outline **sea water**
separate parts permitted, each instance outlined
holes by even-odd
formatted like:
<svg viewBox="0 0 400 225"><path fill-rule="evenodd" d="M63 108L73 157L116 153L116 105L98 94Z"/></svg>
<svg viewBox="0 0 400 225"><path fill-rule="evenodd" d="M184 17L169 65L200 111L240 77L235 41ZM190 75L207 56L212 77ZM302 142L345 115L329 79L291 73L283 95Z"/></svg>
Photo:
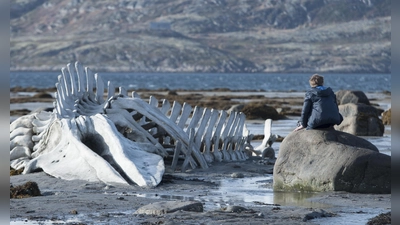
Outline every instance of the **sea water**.
<svg viewBox="0 0 400 225"><path fill-rule="evenodd" d="M288 74L284 73L142 73L126 72L122 73L98 72L105 84L110 80L116 88L121 86L127 89L144 89L157 90L161 89L176 90L212 90L220 88L224 88L234 91L253 90L273 92L293 92L291 91L303 92L309 88L308 80L311 74L299 73L292 73ZM330 87L335 91L343 89L358 90L365 92L380 92L391 91L391 74L348 74L326 73L324 75L325 85ZM54 87L57 81L57 76L62 73L55 71L53 72L10 72L10 88L19 86L20 87L50 88Z"/></svg>

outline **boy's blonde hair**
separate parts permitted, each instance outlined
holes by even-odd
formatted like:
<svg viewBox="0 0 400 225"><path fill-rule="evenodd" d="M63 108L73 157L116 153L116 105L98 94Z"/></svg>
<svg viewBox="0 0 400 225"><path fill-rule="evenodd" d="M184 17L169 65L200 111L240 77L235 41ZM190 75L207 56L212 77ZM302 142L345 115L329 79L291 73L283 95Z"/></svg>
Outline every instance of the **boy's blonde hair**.
<svg viewBox="0 0 400 225"><path fill-rule="evenodd" d="M311 87L322 86L324 82L324 80L323 76L318 75L320 74L315 74L313 75L312 75L309 81L309 83Z"/></svg>

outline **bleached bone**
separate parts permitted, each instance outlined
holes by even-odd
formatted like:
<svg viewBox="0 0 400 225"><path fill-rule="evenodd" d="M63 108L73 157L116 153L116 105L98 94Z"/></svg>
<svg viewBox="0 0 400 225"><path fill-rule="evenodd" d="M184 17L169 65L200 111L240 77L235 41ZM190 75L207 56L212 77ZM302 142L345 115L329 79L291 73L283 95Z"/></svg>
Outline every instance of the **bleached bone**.
<svg viewBox="0 0 400 225"><path fill-rule="evenodd" d="M171 103L164 98L161 102L151 95L147 103L135 92L129 97L125 88L119 86L119 93L115 95L115 89L111 81L107 83L107 96L105 100L104 84L100 76L83 67L78 62L74 65L68 64L61 72L55 85L57 89L53 112L41 112L21 117L10 124L10 165L14 168L24 168L24 174L40 169L53 176L65 179L85 179L91 181L102 181L106 183L123 183L151 187L158 185L165 170L163 158L172 158L171 168L175 170L179 160L183 160L180 170L185 171L190 165L192 169L197 167L206 168L214 161L245 160L252 149L250 142L252 137L244 124L245 114L234 112L227 118L227 112L207 109L196 106L194 108L186 103L180 104L176 102Z"/></svg>
<svg viewBox="0 0 400 225"><path fill-rule="evenodd" d="M108 119L100 114L96 114L91 116L81 116L71 119L63 119L55 121L51 126L51 135L47 137L49 140L43 139L43 148L42 153L30 161L25 168L24 173L32 172L38 168L42 168L44 172L60 178L68 180L75 179L81 179L83 175L87 181L102 181L106 183L116 183L131 184L135 183L141 186L156 186L161 180L164 170L164 166L162 157L144 151L140 143L133 142L123 137L116 129L113 123ZM156 162L156 164L151 166L148 164ZM47 142L53 140L54 144Z"/></svg>
<svg viewBox="0 0 400 225"><path fill-rule="evenodd" d="M186 130L186 134L191 128L195 128L195 149L200 149L203 156L208 163L214 162L214 156L210 153L211 149L211 143L214 139L218 139L221 137L215 138L213 136L213 140L207 140L213 132L213 130L221 129L216 122L219 114L215 109L213 115L210 114L211 110L209 109L203 109L195 106L192 117L185 124L188 124ZM225 160L232 158L235 160L244 160L248 158L249 154L245 153L245 151L248 151L247 146L249 146L250 140L247 136L249 132L245 127L245 116L241 113L238 117L238 121L231 125L227 124L233 121L228 121L225 126L229 127L231 134L227 133L233 137L227 145L227 146L231 145L231 148L235 148L234 151L226 152L229 156L225 156ZM167 106L165 106L166 101L164 100L160 108L161 111L165 114L170 110L170 106L169 101ZM221 155L220 151L215 151L215 155ZM183 120L182 122L183 115L180 121L181 125L184 125ZM246 139L241 137L246 133ZM225 117L220 121L225 122ZM172 121L176 121L174 117ZM221 113L221 117L223 114L227 113ZM188 111L186 115L189 115Z"/></svg>
<svg viewBox="0 0 400 225"><path fill-rule="evenodd" d="M163 127L163 129L167 131L167 133L171 136L176 140L180 140L185 146L189 146L189 139L187 134L174 123L171 122L159 109L152 105L148 104L140 98L118 98L111 101L111 106L119 109L130 110L134 110L138 112L143 115L146 115L147 118L153 121L157 124ZM199 151L193 151L194 156L195 156L202 168L209 168ZM188 154L185 156L190 158L192 157ZM193 164L195 162L192 160L188 160Z"/></svg>
<svg viewBox="0 0 400 225"><path fill-rule="evenodd" d="M232 138L233 137L229 136L229 133L232 128L232 126L237 116L237 112L232 112L234 113L230 115L226 123L227 124L224 124L223 130L221 135L222 147L221 151L222 155L222 160L225 161L231 161L232 158L230 153L228 151L228 147L229 143Z"/></svg>
<svg viewBox="0 0 400 225"><path fill-rule="evenodd" d="M259 156L259 155L263 155L264 151L271 147L273 143L279 137L275 134L272 134L272 121L271 119L267 119L266 121L265 119L264 132L264 136L263 140L261 144L255 148L254 147L253 153Z"/></svg>
<svg viewBox="0 0 400 225"><path fill-rule="evenodd" d="M74 67L70 64L61 70L62 74L58 76L56 98L54 111L51 116L40 113L23 117L10 125L10 129L23 126L31 129L22 136L27 139L21 144L21 135L15 136L10 135L10 154L23 156L24 147L28 147L32 152L29 157L18 159L12 158L9 164L25 168L24 173L28 173L40 169L51 175L65 179L99 180L108 183L119 182L151 187L158 185L164 172L163 158L157 154L166 155L162 146L151 142L150 138L145 138L145 142L134 142L120 134L115 125L103 111L108 101L103 100L104 92L104 86L100 76L91 72L88 68L84 68L77 62ZM107 92L114 93L114 87L109 83L108 87L113 89ZM120 88L120 95L126 93L124 89ZM118 112L121 117L125 112ZM13 144L18 143L19 148ZM145 133L142 129L139 133ZM112 100L113 96L108 95ZM134 128L133 124L128 124ZM28 133L32 132L31 137Z"/></svg>
<svg viewBox="0 0 400 225"><path fill-rule="evenodd" d="M204 147L203 154L207 162L210 163L214 161L214 157L211 153L212 136L214 125L215 123L216 125L216 121L218 118L218 111L213 109L211 112L211 114L210 119L208 123L208 127L204 134L202 138L202 143L204 143Z"/></svg>
<svg viewBox="0 0 400 225"><path fill-rule="evenodd" d="M222 128L225 122L225 120L227 116L227 112L223 111L221 111L216 127L214 131L213 132L212 138L213 146L212 153L216 161L221 162L223 158L223 154L222 153L219 149L219 145L221 138L221 134Z"/></svg>

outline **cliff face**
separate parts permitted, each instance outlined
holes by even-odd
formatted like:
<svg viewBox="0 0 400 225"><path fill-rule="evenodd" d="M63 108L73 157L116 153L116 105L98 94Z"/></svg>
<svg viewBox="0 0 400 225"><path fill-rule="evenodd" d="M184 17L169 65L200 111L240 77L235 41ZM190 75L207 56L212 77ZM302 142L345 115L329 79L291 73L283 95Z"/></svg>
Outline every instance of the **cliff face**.
<svg viewBox="0 0 400 225"><path fill-rule="evenodd" d="M391 73L391 0L256 0L252 1L234 0L208 0L200 1L178 0L140 0L136 1L114 0L12 0L10 10L10 46L11 70L58 70L68 62L79 61L95 70L123 71L194 72L342 72Z"/></svg>

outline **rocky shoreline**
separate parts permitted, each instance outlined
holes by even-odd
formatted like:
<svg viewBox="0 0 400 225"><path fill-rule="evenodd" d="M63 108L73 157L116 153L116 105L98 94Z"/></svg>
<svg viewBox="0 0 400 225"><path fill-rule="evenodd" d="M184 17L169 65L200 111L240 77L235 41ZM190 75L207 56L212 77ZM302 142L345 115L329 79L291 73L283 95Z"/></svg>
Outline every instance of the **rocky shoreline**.
<svg viewBox="0 0 400 225"><path fill-rule="evenodd" d="M140 89L135 91L140 95L142 99L147 99L151 96L155 97L160 100L165 99L171 102L177 101L181 104L185 102L193 106L212 108L220 110L228 110L236 105L245 104L249 106L246 112L247 119L265 119L269 118L276 119L283 119L287 116L300 116L304 96L304 92L269 92L249 90L245 91L233 91L222 89L196 91L178 90L152 90ZM10 104L19 104L33 102L53 103L55 88L42 89L34 88L24 88L16 87L10 89ZM391 93L381 92L383 93L366 93L372 105L383 110L388 110L387 106L391 100ZM10 116L18 116L25 115L31 111L20 107L18 110L10 110ZM272 108L262 108L260 113L260 103ZM134 90L128 90L129 93Z"/></svg>
<svg viewBox="0 0 400 225"><path fill-rule="evenodd" d="M146 189L135 186L127 186L99 183L92 183L80 180L66 181L47 175L43 172L10 176L10 186L18 186L30 181L37 183L42 195L28 198L10 199L10 216L11 224L21 221L40 224L47 222L71 224L209 224L320 224L329 223L366 224L371 218L376 217L382 221L390 220L391 194L360 194L341 192L310 193L303 195L296 193L273 193L272 185L273 162L268 162L256 156L242 162L231 162L213 163L209 169L196 169L185 172L174 172L167 167L161 183L155 188ZM276 108L282 108L281 112L289 112L283 107L288 107L294 111L301 107L304 93L233 92L222 90L188 92L164 90L160 91L140 90L140 95L145 99L152 95L159 99L165 98L171 101L180 99L194 105L202 104L206 107L217 106L226 109L237 103L258 102L268 102ZM23 89L10 89L10 104L15 105L33 102L52 104L52 90ZM387 93L369 93L371 103L383 108L390 103L391 96ZM10 110L10 116L16 116L28 113L35 109L28 109L24 111ZM170 209L167 203L177 205L188 205L175 211ZM248 200L238 197L248 195L260 196L258 200ZM203 205L203 210L188 210L192 204ZM221 189L222 183L233 182L229 190ZM142 207L152 207L152 213L143 213ZM260 182L255 188L241 190L254 183ZM274 200L265 199L269 194ZM264 193L269 190L270 194Z"/></svg>

